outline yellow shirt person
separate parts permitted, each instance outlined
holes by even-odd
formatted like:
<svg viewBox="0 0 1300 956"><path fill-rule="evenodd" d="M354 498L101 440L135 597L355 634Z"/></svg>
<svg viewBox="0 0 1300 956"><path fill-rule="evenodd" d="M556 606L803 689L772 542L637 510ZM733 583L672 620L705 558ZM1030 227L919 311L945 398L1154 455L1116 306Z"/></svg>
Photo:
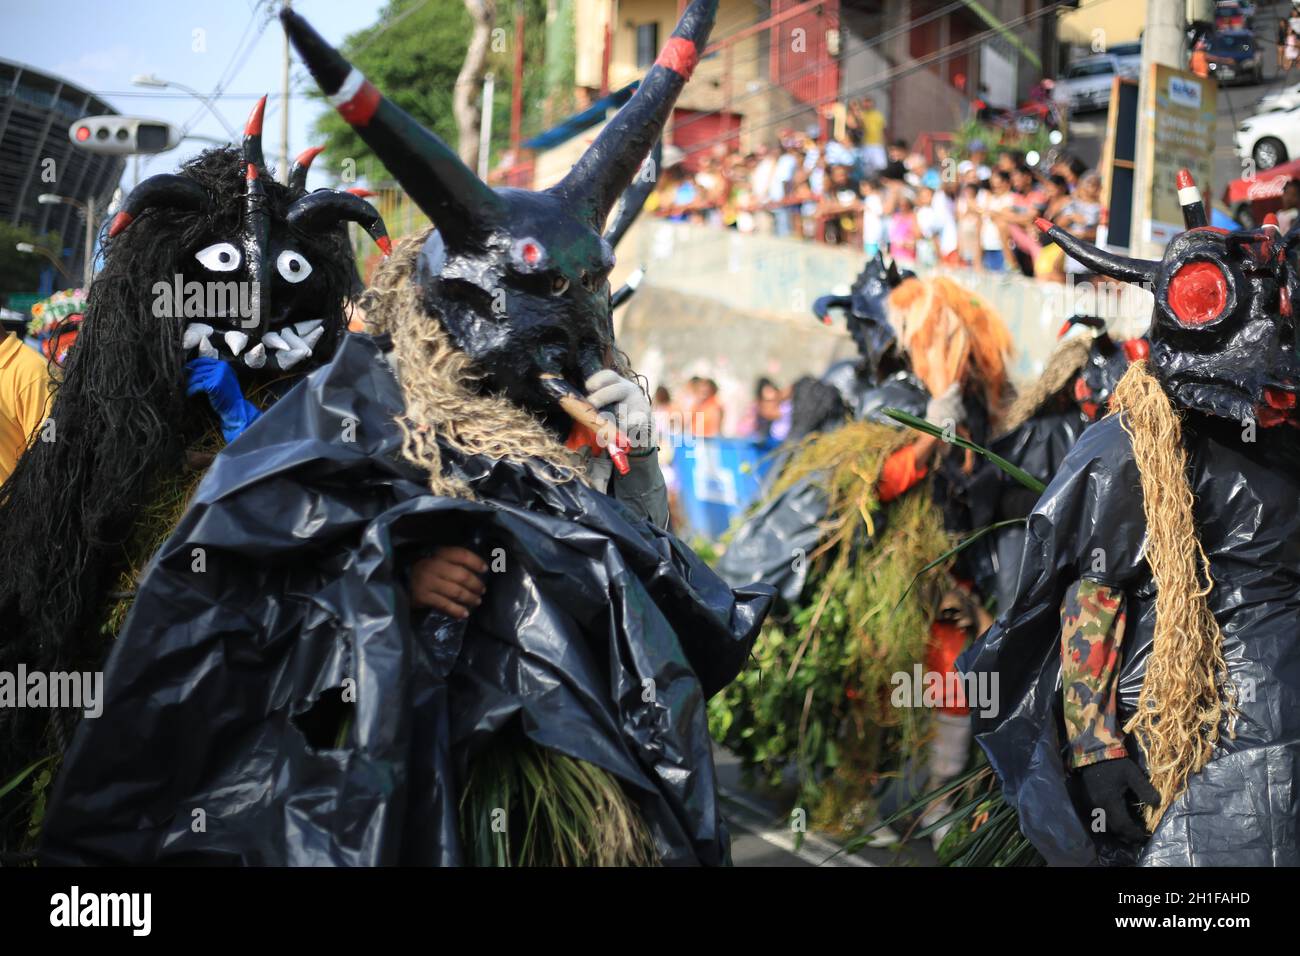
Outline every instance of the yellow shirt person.
<svg viewBox="0 0 1300 956"><path fill-rule="evenodd" d="M13 471L19 458L26 449L31 435L38 430L47 414L49 399L49 374L45 358L22 343L14 333L9 333L0 343L0 483L4 482Z"/></svg>

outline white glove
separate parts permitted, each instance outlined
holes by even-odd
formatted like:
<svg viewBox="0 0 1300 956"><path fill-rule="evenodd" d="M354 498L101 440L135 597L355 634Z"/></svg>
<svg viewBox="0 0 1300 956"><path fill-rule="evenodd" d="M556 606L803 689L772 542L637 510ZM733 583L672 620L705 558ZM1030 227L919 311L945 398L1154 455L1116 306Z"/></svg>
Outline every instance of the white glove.
<svg viewBox="0 0 1300 956"><path fill-rule="evenodd" d="M925 417L928 422L948 432L954 432L965 421L965 412L959 383L953 383L941 396L933 397L929 400Z"/></svg>
<svg viewBox="0 0 1300 956"><path fill-rule="evenodd" d="M634 449L645 450L653 448L655 444L654 422L649 399L637 384L621 376L613 370L604 369L591 376L585 383L588 400L608 418L615 423Z"/></svg>

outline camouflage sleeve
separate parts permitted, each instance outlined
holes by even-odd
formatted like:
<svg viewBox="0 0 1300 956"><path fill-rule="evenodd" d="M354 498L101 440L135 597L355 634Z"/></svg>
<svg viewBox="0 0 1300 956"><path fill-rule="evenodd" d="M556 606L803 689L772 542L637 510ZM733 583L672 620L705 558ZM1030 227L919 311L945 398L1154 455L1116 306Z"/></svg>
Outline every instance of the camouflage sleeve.
<svg viewBox="0 0 1300 956"><path fill-rule="evenodd" d="M1116 699L1120 658L1126 620L1123 597L1121 590L1084 579L1071 586L1061 607L1061 646L1065 725L1070 744L1071 765L1076 769L1110 759L1127 756L1119 726Z"/></svg>

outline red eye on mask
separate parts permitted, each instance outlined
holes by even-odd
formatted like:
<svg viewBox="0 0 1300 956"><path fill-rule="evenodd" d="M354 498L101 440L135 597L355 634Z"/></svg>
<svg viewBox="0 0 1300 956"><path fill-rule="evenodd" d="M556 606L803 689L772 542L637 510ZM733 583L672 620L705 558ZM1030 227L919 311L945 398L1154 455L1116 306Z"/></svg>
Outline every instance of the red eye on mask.
<svg viewBox="0 0 1300 956"><path fill-rule="evenodd" d="M1213 322L1222 314L1227 305L1229 296L1226 277L1221 269L1211 262L1195 261L1182 265L1168 282L1167 297L1170 308L1181 324L1190 327L1198 327Z"/></svg>
<svg viewBox="0 0 1300 956"><path fill-rule="evenodd" d="M548 255L545 248L536 238L528 237L514 241L511 248L511 258L516 269L521 272L530 273L539 271L547 266Z"/></svg>

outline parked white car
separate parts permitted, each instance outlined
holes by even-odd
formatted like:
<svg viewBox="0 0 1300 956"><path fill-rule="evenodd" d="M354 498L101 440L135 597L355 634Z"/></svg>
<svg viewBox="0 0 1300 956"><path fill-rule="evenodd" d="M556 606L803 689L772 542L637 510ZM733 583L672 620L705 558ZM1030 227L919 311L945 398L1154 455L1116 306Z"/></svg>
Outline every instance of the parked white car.
<svg viewBox="0 0 1300 956"><path fill-rule="evenodd" d="M1269 94L1261 98L1254 108L1254 114L1260 114L1273 111L1290 109L1300 105L1300 83L1289 85L1278 91Z"/></svg>
<svg viewBox="0 0 1300 956"><path fill-rule="evenodd" d="M1236 152L1239 158L1252 160L1257 170L1269 169L1294 157L1300 157L1300 103L1287 109L1280 108L1246 118L1238 128L1235 135Z"/></svg>
<svg viewBox="0 0 1300 956"><path fill-rule="evenodd" d="M1113 79L1116 75L1136 79L1138 68L1132 57L1119 57L1111 52L1088 57L1072 64L1056 82L1053 97L1072 112L1081 112L1106 108L1109 104Z"/></svg>

